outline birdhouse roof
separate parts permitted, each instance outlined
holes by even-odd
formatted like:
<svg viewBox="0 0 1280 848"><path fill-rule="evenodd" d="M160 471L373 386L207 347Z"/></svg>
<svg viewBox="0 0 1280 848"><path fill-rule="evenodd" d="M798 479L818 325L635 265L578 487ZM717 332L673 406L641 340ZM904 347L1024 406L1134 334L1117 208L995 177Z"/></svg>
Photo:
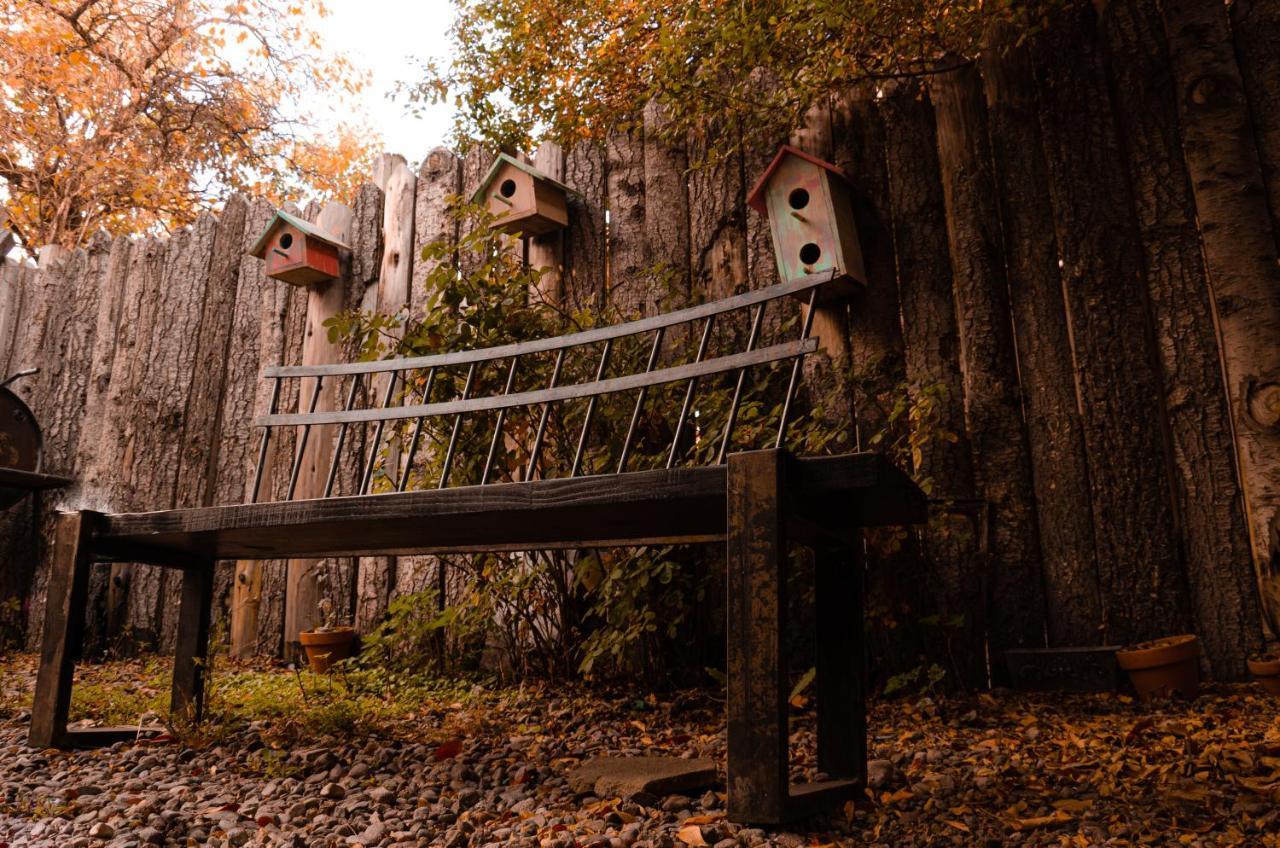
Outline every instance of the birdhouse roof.
<svg viewBox="0 0 1280 848"><path fill-rule="evenodd" d="M315 225L300 218L279 209L247 254L259 258L263 257L275 231L282 224L294 227L309 237L347 251L348 246Z"/></svg>
<svg viewBox="0 0 1280 848"><path fill-rule="evenodd" d="M569 187L547 175L531 165L505 153L499 153L472 197L471 202L478 203L482 200L489 187L504 164L508 164L530 175L535 179L544 181L568 193L573 192Z"/></svg>
<svg viewBox="0 0 1280 848"><path fill-rule="evenodd" d="M788 156L794 156L820 167L834 174L843 180L848 181L848 176L842 169L837 166L806 153L790 145L782 145L775 157L766 169L748 195L747 202L750 207L763 214L767 211L764 194L768 184L776 170Z"/></svg>

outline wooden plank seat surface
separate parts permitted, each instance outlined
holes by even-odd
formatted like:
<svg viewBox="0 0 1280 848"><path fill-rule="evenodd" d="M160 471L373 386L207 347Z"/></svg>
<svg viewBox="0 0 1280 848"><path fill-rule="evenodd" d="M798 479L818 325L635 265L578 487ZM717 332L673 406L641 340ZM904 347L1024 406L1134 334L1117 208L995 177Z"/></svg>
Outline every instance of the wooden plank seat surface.
<svg viewBox="0 0 1280 848"><path fill-rule="evenodd" d="M795 458L783 449L802 358L817 348L810 334L814 302L827 274L625 324L498 348L347 364L272 367L263 375L275 381L271 410L254 423L264 429L252 499L248 504L121 514L63 513L58 518L30 740L36 746L91 744L119 733L79 733L66 725L74 665L81 649L89 574L96 562L127 561L181 569L183 577L172 695L174 716L200 719L215 561L361 555L501 551L698 542L721 543L726 549L729 816L738 821L781 822L860 795L865 787L865 712L862 689L862 527L922 522L926 514L925 496L908 477L877 453ZM789 785L786 597L791 544L807 545L815 551L819 768L834 779L824 784ZM790 372L772 448L733 450L735 421L748 369L779 363ZM673 383L684 389L664 467L631 471L627 463L648 390ZM701 381L719 376L733 389L725 421L705 431L715 448L713 464L686 465L688 427ZM623 394L635 400L629 428L605 474L584 460L599 397ZM271 432L292 427L298 434L285 500L257 503ZM537 421L526 468L497 475L493 465L509 411L526 407ZM332 427L336 437L322 498L294 499L310 431L317 427ZM493 420L487 456L476 481L450 478L463 418ZM800 293L810 302L797 339L759 345L765 305ZM550 410L574 403L585 405L576 442L554 451L565 467L551 467L543 455ZM426 419L453 419L438 478L424 480L413 469ZM355 492L336 492L343 441L356 426L374 431L367 459L354 472ZM750 335L740 350L710 354L709 341L717 317L750 309ZM653 336L644 371L609 374L610 354L617 340L649 333ZM538 354L556 355L548 385L516 391L517 361ZM693 361L662 363L663 334L680 324L689 324L698 349ZM599 358L593 378L559 385L566 351L586 348ZM457 396L433 398L435 376L447 368L464 368L467 375ZM341 410L316 409L325 379L349 381ZM295 412L278 409L282 381L311 381ZM478 368L503 366L502 391L476 392ZM356 402L361 381L378 392L366 406Z"/></svg>

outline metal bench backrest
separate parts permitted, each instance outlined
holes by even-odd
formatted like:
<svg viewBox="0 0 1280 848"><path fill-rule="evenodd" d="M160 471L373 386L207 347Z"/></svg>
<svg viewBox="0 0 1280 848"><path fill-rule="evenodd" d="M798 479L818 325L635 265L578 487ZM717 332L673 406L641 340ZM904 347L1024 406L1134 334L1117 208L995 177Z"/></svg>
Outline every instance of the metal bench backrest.
<svg viewBox="0 0 1280 848"><path fill-rule="evenodd" d="M311 429L318 426L338 427L322 497L333 495L349 429L370 426L373 438L357 479L358 494L369 494L383 448L387 422L416 420L406 447L395 456L396 468L382 468L392 490L407 490L427 418L452 417L451 429L436 487L448 487L464 416L480 413L495 416L487 457L479 478L463 484L490 484L496 456L509 412L519 407L538 411L524 479L546 472L539 464L553 407L585 400L585 408L568 476L580 475L597 404L602 396L634 391L636 395L628 427L613 472L625 473L649 388L683 382L686 388L665 464L674 466L700 380L717 375L736 375L731 402L720 428L714 462L723 463L730 448L748 368L791 360L791 369L777 425L775 447L784 445L802 357L817 349L817 340L809 337L818 289L832 278L825 273L708 303L626 323L508 345L433 355L341 364L267 367L263 378L274 380L270 413L253 421L263 429L251 500L258 502L272 430L282 427L299 428L285 499L294 499ZM808 301L798 337L759 348L764 313L769 303L798 296ZM750 329L741 350L707 357L713 326L731 314L750 310ZM609 377L611 354L620 342L650 336L645 369ZM519 361L536 354L555 355L547 385L533 390L513 391ZM663 340L687 325L687 339L700 338L695 358L682 364L663 365ZM567 353L578 348L595 351L594 380L560 384ZM304 411L282 412L278 409L285 380L312 380ZM449 369L467 369L461 391L444 400L430 400L438 375ZM315 411L326 381L348 381L343 410ZM481 395L477 390L479 368L500 366L506 368L503 392ZM382 401L360 406L361 395Z"/></svg>

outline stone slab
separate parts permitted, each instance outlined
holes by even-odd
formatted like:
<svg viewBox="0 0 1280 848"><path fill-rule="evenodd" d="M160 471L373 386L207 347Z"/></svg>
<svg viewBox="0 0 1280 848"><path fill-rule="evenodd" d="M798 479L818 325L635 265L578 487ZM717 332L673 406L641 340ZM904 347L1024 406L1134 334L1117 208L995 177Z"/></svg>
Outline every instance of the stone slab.
<svg viewBox="0 0 1280 848"><path fill-rule="evenodd" d="M629 798L640 793L662 796L690 792L713 785L717 779L715 760L649 756L645 757L599 757L591 759L569 773L567 782L575 792L592 792L599 797L606 798L620 797Z"/></svg>

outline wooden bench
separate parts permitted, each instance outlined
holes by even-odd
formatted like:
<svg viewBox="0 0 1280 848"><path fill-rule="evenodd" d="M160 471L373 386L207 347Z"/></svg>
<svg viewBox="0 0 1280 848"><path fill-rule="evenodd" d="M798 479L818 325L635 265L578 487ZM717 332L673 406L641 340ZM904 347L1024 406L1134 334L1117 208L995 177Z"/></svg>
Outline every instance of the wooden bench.
<svg viewBox="0 0 1280 848"><path fill-rule="evenodd" d="M728 813L734 820L770 823L801 816L828 802L857 798L865 785L865 729L861 609L862 527L924 520L925 497L909 478L876 453L797 458L783 450L802 357L816 349L808 317L791 339L758 347L766 306L800 294L812 305L827 276L817 276L630 323L503 347L351 364L267 368L264 377L276 381L271 412L254 422L263 428L254 501L273 430L293 427L297 442L284 501L130 514L65 513L60 516L29 743L38 747L95 744L121 737L117 731L67 729L73 666L80 649L90 567L100 562L139 562L182 570L183 577L172 694L173 713L199 719L215 560L361 555L504 551L723 541L727 547ZM818 765L832 780L810 785L789 785L787 627L788 545L809 545L816 551ZM733 452L733 436L747 370L775 362L788 381L770 448ZM647 393L670 384L683 402L663 468L626 470ZM583 473L597 403L610 396L634 405L629 428L607 473ZM681 465L697 393L716 377L730 403L726 417L702 438L718 438L711 465ZM324 498L292 501L310 431L319 426L338 428ZM508 415L519 408L533 421L527 468L492 482L494 460ZM415 489L411 472L425 419L452 417L439 478ZM450 474L464 417L492 427L488 457L477 480L454 480ZM333 495L343 441L355 426L376 431L355 494ZM741 350L708 357L712 324L735 317L749 320L750 334ZM536 355L556 357L548 385L528 391L513 391L516 361ZM576 402L581 426L575 443L546 445L548 416ZM610 350L627 338L649 350L644 370L609 377ZM663 338L682 331L700 343L691 361L664 365ZM566 353L587 350L597 363L583 382L559 384ZM315 411L323 380L349 381L342 411ZM433 401L431 383L450 368L466 370L461 392ZM276 409L286 380L312 381L294 413ZM477 368L496 367L501 391L475 393ZM402 424L397 451L380 450L386 424ZM358 404L356 385L377 386L381 403ZM541 462L548 451L562 460L558 473ZM373 492L376 467L383 492Z"/></svg>

